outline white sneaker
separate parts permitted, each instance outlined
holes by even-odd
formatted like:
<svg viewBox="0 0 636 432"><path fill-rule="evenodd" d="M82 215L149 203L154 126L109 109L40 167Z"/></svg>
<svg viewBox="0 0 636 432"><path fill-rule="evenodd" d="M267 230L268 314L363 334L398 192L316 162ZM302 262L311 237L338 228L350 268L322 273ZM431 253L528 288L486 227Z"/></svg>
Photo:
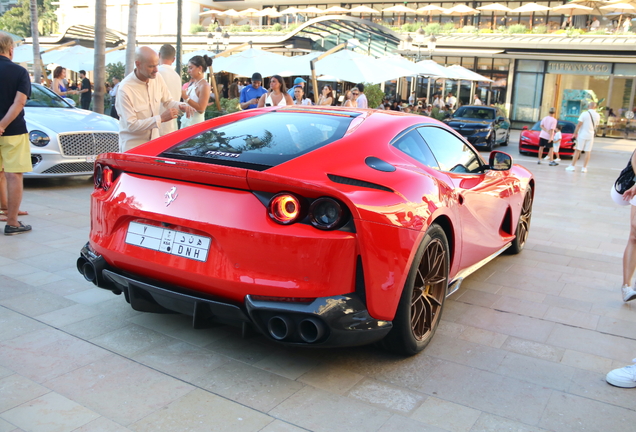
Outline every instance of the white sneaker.
<svg viewBox="0 0 636 432"><path fill-rule="evenodd" d="M636 364L632 365L610 371L606 376L606 380L608 383L617 387L626 388L632 388L636 387ZM636 363L636 359L632 360Z"/></svg>
<svg viewBox="0 0 636 432"><path fill-rule="evenodd" d="M628 302L636 298L636 291L629 286L626 285L621 288L623 300L624 302Z"/></svg>
<svg viewBox="0 0 636 432"><path fill-rule="evenodd" d="M545 160L549 160L549 156L545 156L544 159Z"/></svg>
<svg viewBox="0 0 636 432"><path fill-rule="evenodd" d="M567 169L564 170L569 171L575 171L575 167L571 165L565 168Z"/></svg>
<svg viewBox="0 0 636 432"><path fill-rule="evenodd" d="M557 162L561 162L561 159L559 158L553 159Z"/></svg>
<svg viewBox="0 0 636 432"><path fill-rule="evenodd" d="M587 168L586 167L582 167L581 171L582 173L586 173L587 172Z"/></svg>

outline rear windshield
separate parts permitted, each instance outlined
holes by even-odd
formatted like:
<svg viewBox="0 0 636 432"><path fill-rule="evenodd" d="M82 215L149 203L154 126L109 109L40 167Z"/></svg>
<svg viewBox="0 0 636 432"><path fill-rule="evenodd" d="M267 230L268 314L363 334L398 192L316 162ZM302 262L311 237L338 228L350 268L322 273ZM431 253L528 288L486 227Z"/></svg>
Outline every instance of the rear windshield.
<svg viewBox="0 0 636 432"><path fill-rule="evenodd" d="M453 117L462 118L476 119L485 120L491 120L495 119L495 111L494 109L474 107L460 107L453 115Z"/></svg>
<svg viewBox="0 0 636 432"><path fill-rule="evenodd" d="M558 125L562 125L562 129L561 132L566 134L570 134L574 133L575 128L575 124L571 122L558 121ZM540 122L538 122L534 124L534 126L530 129L533 131L541 131Z"/></svg>
<svg viewBox="0 0 636 432"><path fill-rule="evenodd" d="M174 146L159 156L246 168L257 170L266 170L326 145L341 138L345 133L355 114L342 116L309 113L271 112L230 123L204 132Z"/></svg>

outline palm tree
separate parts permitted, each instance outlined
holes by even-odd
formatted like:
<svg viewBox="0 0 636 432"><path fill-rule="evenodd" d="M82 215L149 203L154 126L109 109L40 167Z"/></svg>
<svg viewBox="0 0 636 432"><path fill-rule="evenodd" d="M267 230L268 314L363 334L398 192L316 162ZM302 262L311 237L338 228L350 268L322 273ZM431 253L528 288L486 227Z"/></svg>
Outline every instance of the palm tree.
<svg viewBox="0 0 636 432"><path fill-rule="evenodd" d="M134 70L134 66L136 43L136 30L138 7L138 0L130 0L129 7L129 17L128 30L126 52L126 67L125 71L126 75L127 75Z"/></svg>
<svg viewBox="0 0 636 432"><path fill-rule="evenodd" d="M94 52L94 78L93 111L104 114L104 98L106 77L105 76L105 50L106 44L105 40L106 32L106 0L96 0L95 7L95 29Z"/></svg>
<svg viewBox="0 0 636 432"><path fill-rule="evenodd" d="M39 43L38 16L37 4L37 0L30 0L31 29L32 36L33 54L34 61L33 65L34 75L34 83L41 83L41 73L42 75L41 61Z"/></svg>

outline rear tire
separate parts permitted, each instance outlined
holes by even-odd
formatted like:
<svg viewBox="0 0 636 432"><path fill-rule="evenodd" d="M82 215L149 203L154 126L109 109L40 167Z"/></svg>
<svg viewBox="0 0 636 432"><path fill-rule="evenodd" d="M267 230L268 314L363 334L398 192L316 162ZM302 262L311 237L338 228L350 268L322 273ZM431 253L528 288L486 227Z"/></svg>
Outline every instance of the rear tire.
<svg viewBox="0 0 636 432"><path fill-rule="evenodd" d="M433 224L429 228L415 256L404 287L393 324L393 328L381 343L384 348L394 352L406 355L413 355L422 351L430 342L439 324L448 287L449 265L450 256L448 242L445 234L440 226Z"/></svg>
<svg viewBox="0 0 636 432"><path fill-rule="evenodd" d="M518 254L523 250L529 233L532 211L533 198L532 193L532 186L528 185L528 187L524 199L517 227L515 233L515 239L511 244L511 245L505 252L509 254Z"/></svg>

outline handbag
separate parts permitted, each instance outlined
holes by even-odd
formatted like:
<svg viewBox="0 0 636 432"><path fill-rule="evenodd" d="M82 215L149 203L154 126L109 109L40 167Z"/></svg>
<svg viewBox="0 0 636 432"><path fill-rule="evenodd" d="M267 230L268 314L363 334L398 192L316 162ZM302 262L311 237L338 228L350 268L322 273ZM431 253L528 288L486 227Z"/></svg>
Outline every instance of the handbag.
<svg viewBox="0 0 636 432"><path fill-rule="evenodd" d="M621 195L625 193L629 189L634 186L635 182L635 174L631 162L631 156L626 167L622 170L617 179L614 186L616 191Z"/></svg>

